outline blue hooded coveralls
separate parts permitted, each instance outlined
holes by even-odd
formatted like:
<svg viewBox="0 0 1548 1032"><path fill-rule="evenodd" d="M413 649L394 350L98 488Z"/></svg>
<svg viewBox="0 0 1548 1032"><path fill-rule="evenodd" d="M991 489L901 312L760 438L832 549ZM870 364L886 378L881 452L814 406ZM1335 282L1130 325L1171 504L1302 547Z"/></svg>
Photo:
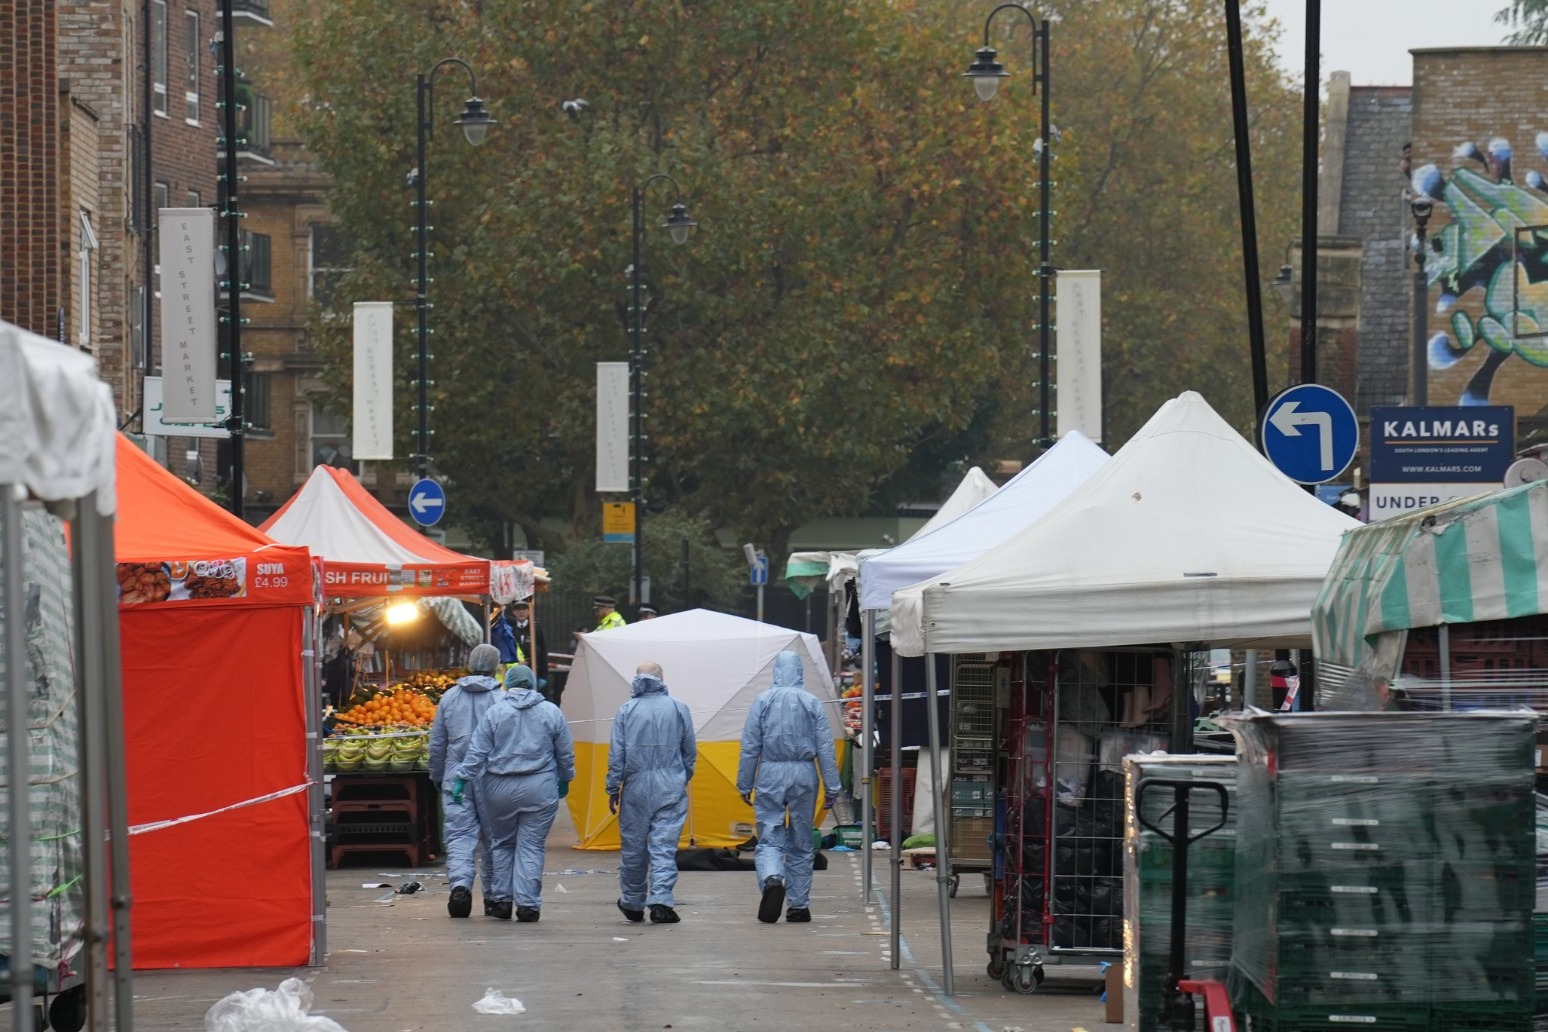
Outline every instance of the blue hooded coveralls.
<svg viewBox="0 0 1548 1032"><path fill-rule="evenodd" d="M431 780L440 788L442 802L447 876L450 886L472 889L475 871L475 853L482 856L483 897L492 898L492 864L487 837L482 831L478 814L478 795L476 787L470 784L465 791L464 805L452 802L454 779L446 776L462 763L475 730L486 712L500 697L500 682L488 674L473 674L462 678L441 696L430 732L429 767Z"/></svg>
<svg viewBox="0 0 1548 1032"><path fill-rule="evenodd" d="M792 909L809 909L813 857L812 824L819 781L817 765L821 766L821 780L830 796L838 794L840 783L831 728L819 699L805 690L800 655L787 649L775 658L771 688L755 698L744 724L736 789L744 796L755 790L754 807L758 839L755 860L760 893L772 875L785 878L787 906Z"/></svg>
<svg viewBox="0 0 1548 1032"><path fill-rule="evenodd" d="M687 784L695 772L697 748L691 713L685 704L670 697L663 681L654 675L636 674L632 683L632 696L616 714L611 736L606 790L610 796L621 792L619 807L621 905L628 910L643 910L648 905L675 906L673 891L677 878L676 852L688 810Z"/></svg>
<svg viewBox="0 0 1548 1032"><path fill-rule="evenodd" d="M486 830L493 859L493 889L488 898L497 902L513 900L518 907L541 909L541 887L547 837L559 806L558 783L572 781L576 771L572 736L561 710L535 691L535 675L524 665L506 671L507 692L491 707L476 730L463 761L453 775L478 788L480 820Z"/></svg>

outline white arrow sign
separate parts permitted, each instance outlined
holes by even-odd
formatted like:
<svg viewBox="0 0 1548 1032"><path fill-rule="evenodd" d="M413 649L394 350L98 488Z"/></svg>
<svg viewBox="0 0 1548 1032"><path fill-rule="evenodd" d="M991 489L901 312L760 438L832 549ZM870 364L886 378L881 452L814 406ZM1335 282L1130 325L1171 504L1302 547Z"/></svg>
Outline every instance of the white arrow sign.
<svg viewBox="0 0 1548 1032"><path fill-rule="evenodd" d="M420 492L412 495L409 503L415 514L423 516L430 508L438 508L444 505L444 498L432 496L429 492Z"/></svg>
<svg viewBox="0 0 1548 1032"><path fill-rule="evenodd" d="M1332 416L1326 412L1298 412L1298 401L1289 400L1269 417L1269 423L1287 437L1300 437L1300 426L1311 425L1320 430L1320 452L1321 468L1326 471L1334 469Z"/></svg>

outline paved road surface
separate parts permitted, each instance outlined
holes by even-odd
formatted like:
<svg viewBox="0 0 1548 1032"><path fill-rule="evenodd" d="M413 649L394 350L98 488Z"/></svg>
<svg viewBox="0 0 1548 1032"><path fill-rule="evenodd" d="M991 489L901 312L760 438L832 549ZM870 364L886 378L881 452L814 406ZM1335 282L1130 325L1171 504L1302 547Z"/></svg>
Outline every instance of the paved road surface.
<svg viewBox="0 0 1548 1032"><path fill-rule="evenodd" d="M1008 993L984 974L988 904L979 874L965 875L953 915L957 997L941 994L934 873L904 870L904 943L898 972L889 968L887 856L878 852L875 875L881 885L871 906L862 905L858 853L829 853L830 868L815 875L810 925L760 925L756 920L755 876L750 872L685 872L678 884L680 925L630 925L617 912L616 853L573 850L574 832L562 812L550 841L541 923L448 919L443 868L354 867L328 873L328 956L325 968L137 972L134 981L136 1027L143 1032L204 1028L203 1016L213 1003L231 991L274 986L292 974L305 980L315 993L314 1013L328 1014L350 1032L563 1029L630 1032L745 1032L795 1030L946 1030L1048 1032L1102 1028L1103 1010L1090 981L1067 981L1075 969L1050 969L1049 984L1033 997ZM521 1000L527 1011L521 1016L483 1016L472 1009L489 987ZM424 882L426 891L403 897L361 887L363 882ZM0 1024L10 1028L10 1016L0 1007Z"/></svg>

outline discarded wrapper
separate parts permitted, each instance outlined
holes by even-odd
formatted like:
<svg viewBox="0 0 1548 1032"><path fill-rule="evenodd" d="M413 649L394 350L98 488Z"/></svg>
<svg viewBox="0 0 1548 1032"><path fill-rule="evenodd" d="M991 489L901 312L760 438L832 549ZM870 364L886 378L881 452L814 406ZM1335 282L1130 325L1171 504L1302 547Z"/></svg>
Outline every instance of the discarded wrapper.
<svg viewBox="0 0 1548 1032"><path fill-rule="evenodd" d="M526 1009L520 1001L512 997L507 997L500 991L492 987L486 989L485 996L473 1004L473 1009L479 1013L519 1015L524 1013Z"/></svg>

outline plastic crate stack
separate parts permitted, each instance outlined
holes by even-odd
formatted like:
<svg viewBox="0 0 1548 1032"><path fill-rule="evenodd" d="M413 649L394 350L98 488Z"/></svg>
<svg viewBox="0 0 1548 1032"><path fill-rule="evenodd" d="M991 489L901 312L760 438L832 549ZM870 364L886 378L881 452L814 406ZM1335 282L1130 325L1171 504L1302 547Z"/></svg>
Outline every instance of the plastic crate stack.
<svg viewBox="0 0 1548 1032"><path fill-rule="evenodd" d="M1535 892L1533 750L1536 716L1529 713L1255 713L1229 721L1239 743L1236 902L1231 981L1232 1003L1261 1032L1296 1032L1358 1026L1371 1032L1525 1032L1532 1027L1535 983L1532 918Z"/></svg>
<svg viewBox="0 0 1548 1032"><path fill-rule="evenodd" d="M1137 1032L1165 1032L1161 1013L1170 959L1173 844L1135 820L1137 785L1146 778L1215 782L1225 785L1228 797L1226 823L1218 831L1193 843L1188 853L1185 977L1226 983L1229 973L1233 927L1236 836L1236 757L1152 754L1125 758L1125 861L1124 879L1125 1013L1135 1015ZM1146 790L1144 816L1153 824L1171 831L1174 790L1166 785ZM1195 834L1220 820L1218 797L1210 790L1190 793L1190 834Z"/></svg>

